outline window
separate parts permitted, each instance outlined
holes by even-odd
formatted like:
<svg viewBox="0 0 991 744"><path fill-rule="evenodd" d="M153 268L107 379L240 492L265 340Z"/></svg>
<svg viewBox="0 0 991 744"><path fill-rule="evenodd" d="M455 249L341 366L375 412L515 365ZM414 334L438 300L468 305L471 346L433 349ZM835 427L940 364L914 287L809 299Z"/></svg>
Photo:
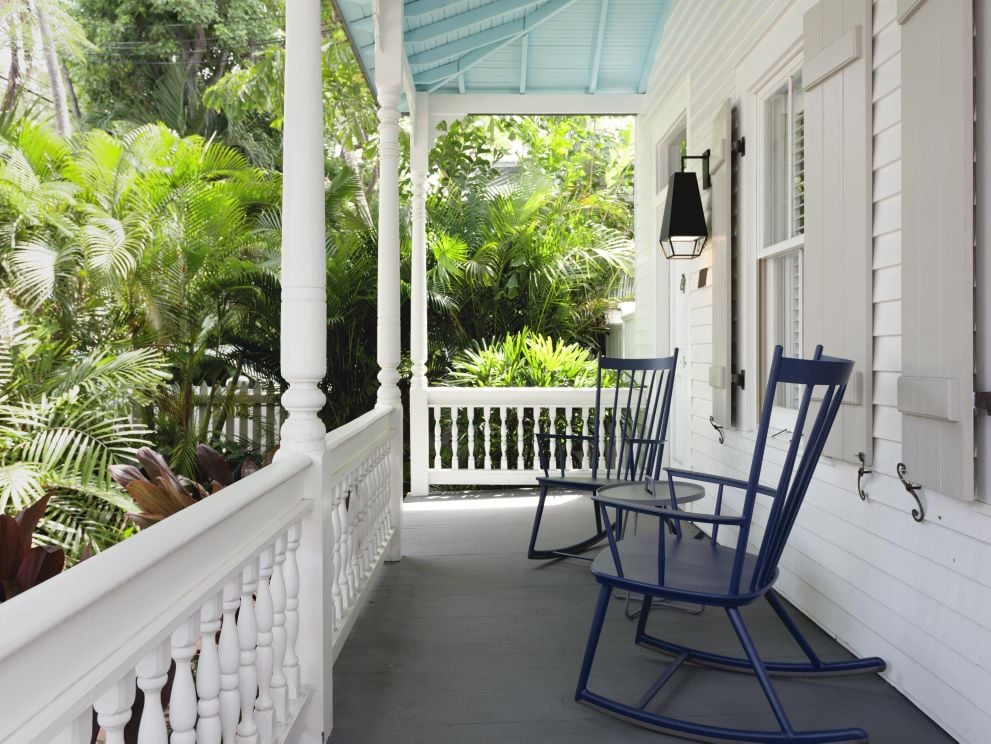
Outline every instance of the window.
<svg viewBox="0 0 991 744"><path fill-rule="evenodd" d="M769 88L760 101L760 116L762 155L759 190L760 210L759 267L761 322L761 380L766 379L774 346L781 345L786 356L802 356L802 252L805 217L804 178L804 109L801 72L799 68L787 75L784 80ZM777 392L775 402L778 408L793 409L798 407L798 389L794 386L781 386Z"/></svg>

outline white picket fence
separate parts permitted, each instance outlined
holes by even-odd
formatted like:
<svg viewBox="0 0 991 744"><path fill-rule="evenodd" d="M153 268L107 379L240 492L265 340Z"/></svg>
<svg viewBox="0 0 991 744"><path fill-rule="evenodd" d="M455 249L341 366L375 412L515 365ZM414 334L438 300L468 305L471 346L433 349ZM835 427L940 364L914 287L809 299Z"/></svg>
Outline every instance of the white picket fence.
<svg viewBox="0 0 991 744"><path fill-rule="evenodd" d="M220 430L213 433L222 435L226 439L248 444L259 454L265 455L279 442L279 432L287 414L280 401L280 392L277 388L240 380L232 399L233 411L229 412ZM194 393L193 425L198 428L209 411L211 387L208 383L201 383ZM215 405L211 415L216 416L217 410L216 401L222 400L226 390L214 394Z"/></svg>

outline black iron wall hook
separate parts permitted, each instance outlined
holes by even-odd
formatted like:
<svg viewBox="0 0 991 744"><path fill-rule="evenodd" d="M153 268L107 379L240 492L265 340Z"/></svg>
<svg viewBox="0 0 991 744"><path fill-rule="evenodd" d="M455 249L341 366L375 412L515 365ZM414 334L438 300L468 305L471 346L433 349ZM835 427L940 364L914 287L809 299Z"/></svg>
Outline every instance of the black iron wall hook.
<svg viewBox="0 0 991 744"><path fill-rule="evenodd" d="M924 507L920 498L918 492L922 487L922 485L908 481L905 477L907 469L904 463L898 463L896 469L897 474L901 482L906 489L914 498L918 506L918 509L913 509L911 513L914 520L921 523L925 517L925 512Z"/></svg>
<svg viewBox="0 0 991 744"><path fill-rule="evenodd" d="M717 424L712 416L710 414L709 422L716 431L717 431L720 445L725 443L723 431L723 426Z"/></svg>
<svg viewBox="0 0 991 744"><path fill-rule="evenodd" d="M860 499L863 501L867 501L867 495L862 486L863 477L867 474L870 474L874 471L866 469L866 458L864 452L858 452L857 456L860 463L857 473L857 488Z"/></svg>

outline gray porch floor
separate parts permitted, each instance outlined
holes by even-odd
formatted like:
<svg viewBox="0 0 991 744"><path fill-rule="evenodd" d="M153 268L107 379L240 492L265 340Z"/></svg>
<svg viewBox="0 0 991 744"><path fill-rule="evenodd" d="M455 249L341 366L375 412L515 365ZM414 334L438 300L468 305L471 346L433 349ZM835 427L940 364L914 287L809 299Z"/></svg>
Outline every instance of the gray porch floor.
<svg viewBox="0 0 991 744"><path fill-rule="evenodd" d="M496 498L481 498L476 494L443 494L407 503L404 560L386 566L336 665L333 744L621 744L678 742L682 740L639 729L573 702L573 693L598 588L583 561L534 562L524 557L533 513L532 492L509 491ZM777 678L776 686L796 728L863 727L874 744L937 744L954 741L883 680L873 675L818 680ZM707 723L771 729L775 724L754 679L745 675L686 667L654 702L672 713ZM617 599L607 619L590 685L593 690L635 701L664 668L665 658L633 645L634 624L622 616L623 601ZM659 635L736 653L738 649L725 615L713 607L698 616L660 608L652 612L649 627ZM791 642L764 602L744 612L764 658L799 658ZM574 499L546 509L546 538L577 536L592 523L588 500ZM850 656L808 620L799 617L809 637L825 659Z"/></svg>

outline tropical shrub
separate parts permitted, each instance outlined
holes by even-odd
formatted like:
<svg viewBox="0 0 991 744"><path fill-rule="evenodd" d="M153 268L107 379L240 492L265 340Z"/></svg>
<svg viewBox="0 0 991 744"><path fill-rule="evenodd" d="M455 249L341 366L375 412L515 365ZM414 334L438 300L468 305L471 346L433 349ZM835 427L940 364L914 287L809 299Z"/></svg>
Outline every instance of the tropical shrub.
<svg viewBox="0 0 991 744"><path fill-rule="evenodd" d="M48 509L40 519L35 541L64 549L71 563L77 560L85 550L99 551L121 540L129 531L123 514L134 505L107 475L109 465L132 460L135 449L145 443L149 431L129 418L132 405L149 400L167 376L163 354L151 348L119 352L107 349L84 352L70 342L58 340L50 327L19 323L8 336L0 330L0 512L8 513L44 499Z"/></svg>
<svg viewBox="0 0 991 744"><path fill-rule="evenodd" d="M461 352L452 359L452 370L446 380L448 384L459 386L490 387L587 387L596 385L597 371L597 358L586 349L578 345L533 332L526 328L517 334L508 333L501 339L483 342Z"/></svg>

